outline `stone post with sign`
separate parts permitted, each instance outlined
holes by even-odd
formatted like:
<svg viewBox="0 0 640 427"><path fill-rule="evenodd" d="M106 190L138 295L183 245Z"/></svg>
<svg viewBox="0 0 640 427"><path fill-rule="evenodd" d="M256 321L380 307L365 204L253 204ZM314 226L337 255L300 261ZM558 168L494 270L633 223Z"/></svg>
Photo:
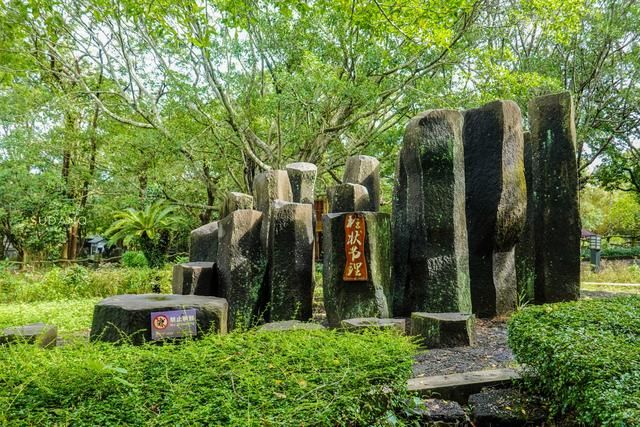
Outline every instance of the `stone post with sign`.
<svg viewBox="0 0 640 427"><path fill-rule="evenodd" d="M581 233L578 198L578 179L576 153L576 136L573 101L569 92L535 98L529 104L529 118L531 126L531 139L533 155L534 212L535 256L535 301L541 303L576 300L580 297L580 260L579 256Z"/></svg>
<svg viewBox="0 0 640 427"><path fill-rule="evenodd" d="M452 110L430 110L413 118L407 126L402 147L396 167L396 182L394 190L393 222L394 240L394 314L407 316L414 312L471 312L465 205L464 154L462 137L463 117L460 112Z"/></svg>
<svg viewBox="0 0 640 427"><path fill-rule="evenodd" d="M373 212L344 212L325 215L323 219L324 237L323 241L324 257L323 283L324 301L328 321L331 326L338 327L342 320L363 317L374 317L385 318L391 316L390 305L391 279L390 226L390 218L388 214Z"/></svg>
<svg viewBox="0 0 640 427"><path fill-rule="evenodd" d="M516 308L517 293L514 249L525 222L526 208L526 184L524 172L522 119L519 107L513 101L495 101L480 108L466 111L464 119L464 144L467 230L469 247L469 264L473 312L479 317L488 317L510 313Z"/></svg>

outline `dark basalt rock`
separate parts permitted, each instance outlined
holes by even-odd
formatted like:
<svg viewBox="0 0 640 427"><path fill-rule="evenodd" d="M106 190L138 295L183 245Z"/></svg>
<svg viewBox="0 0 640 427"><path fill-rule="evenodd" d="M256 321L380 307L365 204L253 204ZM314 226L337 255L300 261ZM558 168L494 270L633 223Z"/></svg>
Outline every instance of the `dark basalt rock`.
<svg viewBox="0 0 640 427"><path fill-rule="evenodd" d="M370 198L368 207L364 210L376 212L379 211L380 201L380 169L379 162L376 158L369 156L360 155L349 157L346 162L343 179L343 183L361 184L366 188Z"/></svg>
<svg viewBox="0 0 640 427"><path fill-rule="evenodd" d="M317 166L311 163L301 162L286 164L286 168L291 186L293 198L292 201L298 203L306 203L313 204L315 196L315 184L317 173Z"/></svg>
<svg viewBox="0 0 640 427"><path fill-rule="evenodd" d="M368 191L363 185L349 183L347 184L339 184L328 189L329 205L329 209L331 213L346 212L356 212L368 210L370 206L370 199Z"/></svg>
<svg viewBox="0 0 640 427"><path fill-rule="evenodd" d="M418 313L411 314L411 335L422 337L421 338L423 346L429 348L441 348L467 346L474 346L476 341L475 326L475 315L467 313Z"/></svg>
<svg viewBox="0 0 640 427"><path fill-rule="evenodd" d="M342 320L341 323L341 327L349 331L360 331L372 328L377 329L394 329L403 334L406 334L406 320L404 319L376 318L368 317L366 318L358 318Z"/></svg>
<svg viewBox="0 0 640 427"><path fill-rule="evenodd" d="M408 315L413 311L445 312L454 311L471 312L465 204L464 150L462 139L463 117L460 112L451 110L432 110L420 114L412 119L407 126L402 147L396 167L396 181L394 191L393 221L394 289L394 315Z"/></svg>
<svg viewBox="0 0 640 427"><path fill-rule="evenodd" d="M535 302L542 303L576 300L579 298L580 279L580 262L579 258L581 231L578 198L578 179L576 153L576 135L573 103L569 92L535 98L529 104L529 120L531 124L531 141L533 152L534 213L535 243Z"/></svg>
<svg viewBox="0 0 640 427"><path fill-rule="evenodd" d="M123 341L138 345L152 339L151 328L151 312L196 309L197 337L206 332L213 331L222 334L227 333L227 317L228 305L225 299L213 297L186 295L143 294L139 295L118 295L106 298L95 304L90 339L96 341L118 342Z"/></svg>
<svg viewBox="0 0 640 427"><path fill-rule="evenodd" d="M312 204L275 201L272 206L271 229L272 244L269 250L268 262L269 266L269 288L270 292L269 319L273 321L296 319L301 320L309 320L312 315L312 305L314 289L313 264L313 249L314 235L312 225L313 208Z"/></svg>
<svg viewBox="0 0 640 427"><path fill-rule="evenodd" d="M227 195L223 204L221 214L221 218L228 216L232 212L237 210L248 209L253 209L254 205L253 196L247 194L236 192L231 192L227 194Z"/></svg>
<svg viewBox="0 0 640 427"><path fill-rule="evenodd" d="M265 295L267 290L263 286L267 264L266 254L260 238L263 216L261 212L253 210L239 210L230 213L226 218L220 221L219 237L218 270L218 280L220 291L220 296L227 299L229 306L229 330L241 325L248 327L264 314L266 309Z"/></svg>
<svg viewBox="0 0 640 427"><path fill-rule="evenodd" d="M179 264L173 266L172 292L175 294L188 295L219 296L219 292L217 280L217 271L216 264L212 262L191 262L187 263Z"/></svg>
<svg viewBox="0 0 640 427"><path fill-rule="evenodd" d="M465 113L464 144L466 199L466 213L469 254L469 265L473 311L480 317L488 317L506 314L514 310L517 302L517 291L514 249L525 223L526 207L526 183L524 173L522 119L518 105L511 101L495 101L477 109L469 110Z"/></svg>
<svg viewBox="0 0 640 427"><path fill-rule="evenodd" d="M190 249L189 260L192 262L215 262L217 258L218 242L218 220L197 228L190 233Z"/></svg>
<svg viewBox="0 0 640 427"><path fill-rule="evenodd" d="M372 212L361 212L365 219L366 237L364 244L366 263L369 276L367 281L347 282L343 281L343 274L346 261L345 246L345 224L346 213L332 213L324 216L323 222L324 235L323 239L324 257L323 281L324 301L329 326L338 327L341 320L359 317L373 317L386 318L390 317L391 269L390 236L390 219L388 214Z"/></svg>
<svg viewBox="0 0 640 427"><path fill-rule="evenodd" d="M516 268L518 295L524 296L527 302L533 302L535 298L534 290L535 264L534 203L533 166L533 150L530 132L524 132L524 166L527 191L527 202L525 226L524 226L515 250Z"/></svg>

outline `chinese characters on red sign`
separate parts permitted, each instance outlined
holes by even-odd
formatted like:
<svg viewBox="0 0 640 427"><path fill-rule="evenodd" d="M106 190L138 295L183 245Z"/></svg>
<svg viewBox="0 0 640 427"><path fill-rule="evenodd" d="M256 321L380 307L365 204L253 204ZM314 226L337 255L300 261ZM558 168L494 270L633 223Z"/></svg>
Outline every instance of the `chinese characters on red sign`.
<svg viewBox="0 0 640 427"><path fill-rule="evenodd" d="M346 261L343 276L343 281L368 281L368 275L364 250L365 236L365 220L362 214L347 214L345 218L345 243Z"/></svg>

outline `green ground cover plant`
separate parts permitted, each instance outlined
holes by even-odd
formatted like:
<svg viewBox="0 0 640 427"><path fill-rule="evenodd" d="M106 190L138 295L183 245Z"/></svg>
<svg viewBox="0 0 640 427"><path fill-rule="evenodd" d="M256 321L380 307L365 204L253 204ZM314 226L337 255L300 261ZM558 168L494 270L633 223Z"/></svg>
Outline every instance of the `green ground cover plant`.
<svg viewBox="0 0 640 427"><path fill-rule="evenodd" d="M88 330L91 325L93 310L95 304L101 298L90 298L65 301L47 301L27 303L6 303L0 304L0 329L5 327L16 326L40 322L54 325L58 327L59 335L65 336L75 332Z"/></svg>
<svg viewBox="0 0 640 427"><path fill-rule="evenodd" d="M550 398L558 412L574 411L579 420L587 425L626 426L640 425L640 297L632 296L530 307L517 312L509 321L509 345L513 350L518 362L531 368L531 375L527 379L527 384L537 392L542 393Z"/></svg>
<svg viewBox="0 0 640 427"><path fill-rule="evenodd" d="M81 299L131 293L136 294L153 292L155 288L165 293L171 292L171 267L160 269L123 267L107 265L96 269L91 269L80 266L76 266L65 268L55 268L30 272L17 272L6 269L0 269L0 303L17 302L56 301L71 299Z"/></svg>
<svg viewBox="0 0 640 427"><path fill-rule="evenodd" d="M210 335L201 340L180 344L132 346L79 342L51 350L43 350L27 345L13 345L0 352L0 423L14 426L39 425L109 426L114 425L233 425L241 426L265 425L373 425L388 419L394 408L401 406L407 396L406 381L411 374L412 360L416 347L409 339L389 331L370 331L362 334L322 331L294 331L282 333L237 332L224 336Z"/></svg>
<svg viewBox="0 0 640 427"><path fill-rule="evenodd" d="M592 271L591 267L585 263L582 264L581 273L581 281L586 282L621 283L640 283L640 266L630 261L618 260L605 260L602 263L600 272L596 273Z"/></svg>

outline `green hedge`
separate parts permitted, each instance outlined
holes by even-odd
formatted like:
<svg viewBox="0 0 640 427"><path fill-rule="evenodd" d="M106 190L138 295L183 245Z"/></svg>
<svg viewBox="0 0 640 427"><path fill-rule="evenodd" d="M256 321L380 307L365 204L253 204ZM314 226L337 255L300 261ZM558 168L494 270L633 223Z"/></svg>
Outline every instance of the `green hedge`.
<svg viewBox="0 0 640 427"><path fill-rule="evenodd" d="M520 363L530 367L533 375L527 378L530 386L551 398L558 411L574 410L579 420L589 425L631 426L640 424L640 296L602 300L590 300L525 308L513 316L509 323L509 344Z"/></svg>
<svg viewBox="0 0 640 427"><path fill-rule="evenodd" d="M109 296L117 294L138 293L150 293L154 291L154 286L159 286L162 292L170 292L171 286L171 267L167 267L161 270L146 268L128 268L108 265L97 269L90 269L79 266L74 266L66 268L53 268L45 271L25 272L14 272L7 269L0 271L0 303L17 302L51 301Z"/></svg>
<svg viewBox="0 0 640 427"><path fill-rule="evenodd" d="M0 425L72 425L76 426L153 425L235 425L239 426L340 425L373 425L386 419L407 398L406 381L410 377L415 346L408 338L389 332L372 331L362 334L350 334L326 330L322 331L294 331L283 333L246 332L220 336L214 335L179 345L148 345L137 347L82 343L49 350L41 350L27 345L14 345L0 352Z"/></svg>
<svg viewBox="0 0 640 427"><path fill-rule="evenodd" d="M610 247L608 248L603 248L601 252L601 257L609 259L621 259L636 258L640 257L640 247ZM590 259L590 249L586 248L581 248L581 257L586 260Z"/></svg>

